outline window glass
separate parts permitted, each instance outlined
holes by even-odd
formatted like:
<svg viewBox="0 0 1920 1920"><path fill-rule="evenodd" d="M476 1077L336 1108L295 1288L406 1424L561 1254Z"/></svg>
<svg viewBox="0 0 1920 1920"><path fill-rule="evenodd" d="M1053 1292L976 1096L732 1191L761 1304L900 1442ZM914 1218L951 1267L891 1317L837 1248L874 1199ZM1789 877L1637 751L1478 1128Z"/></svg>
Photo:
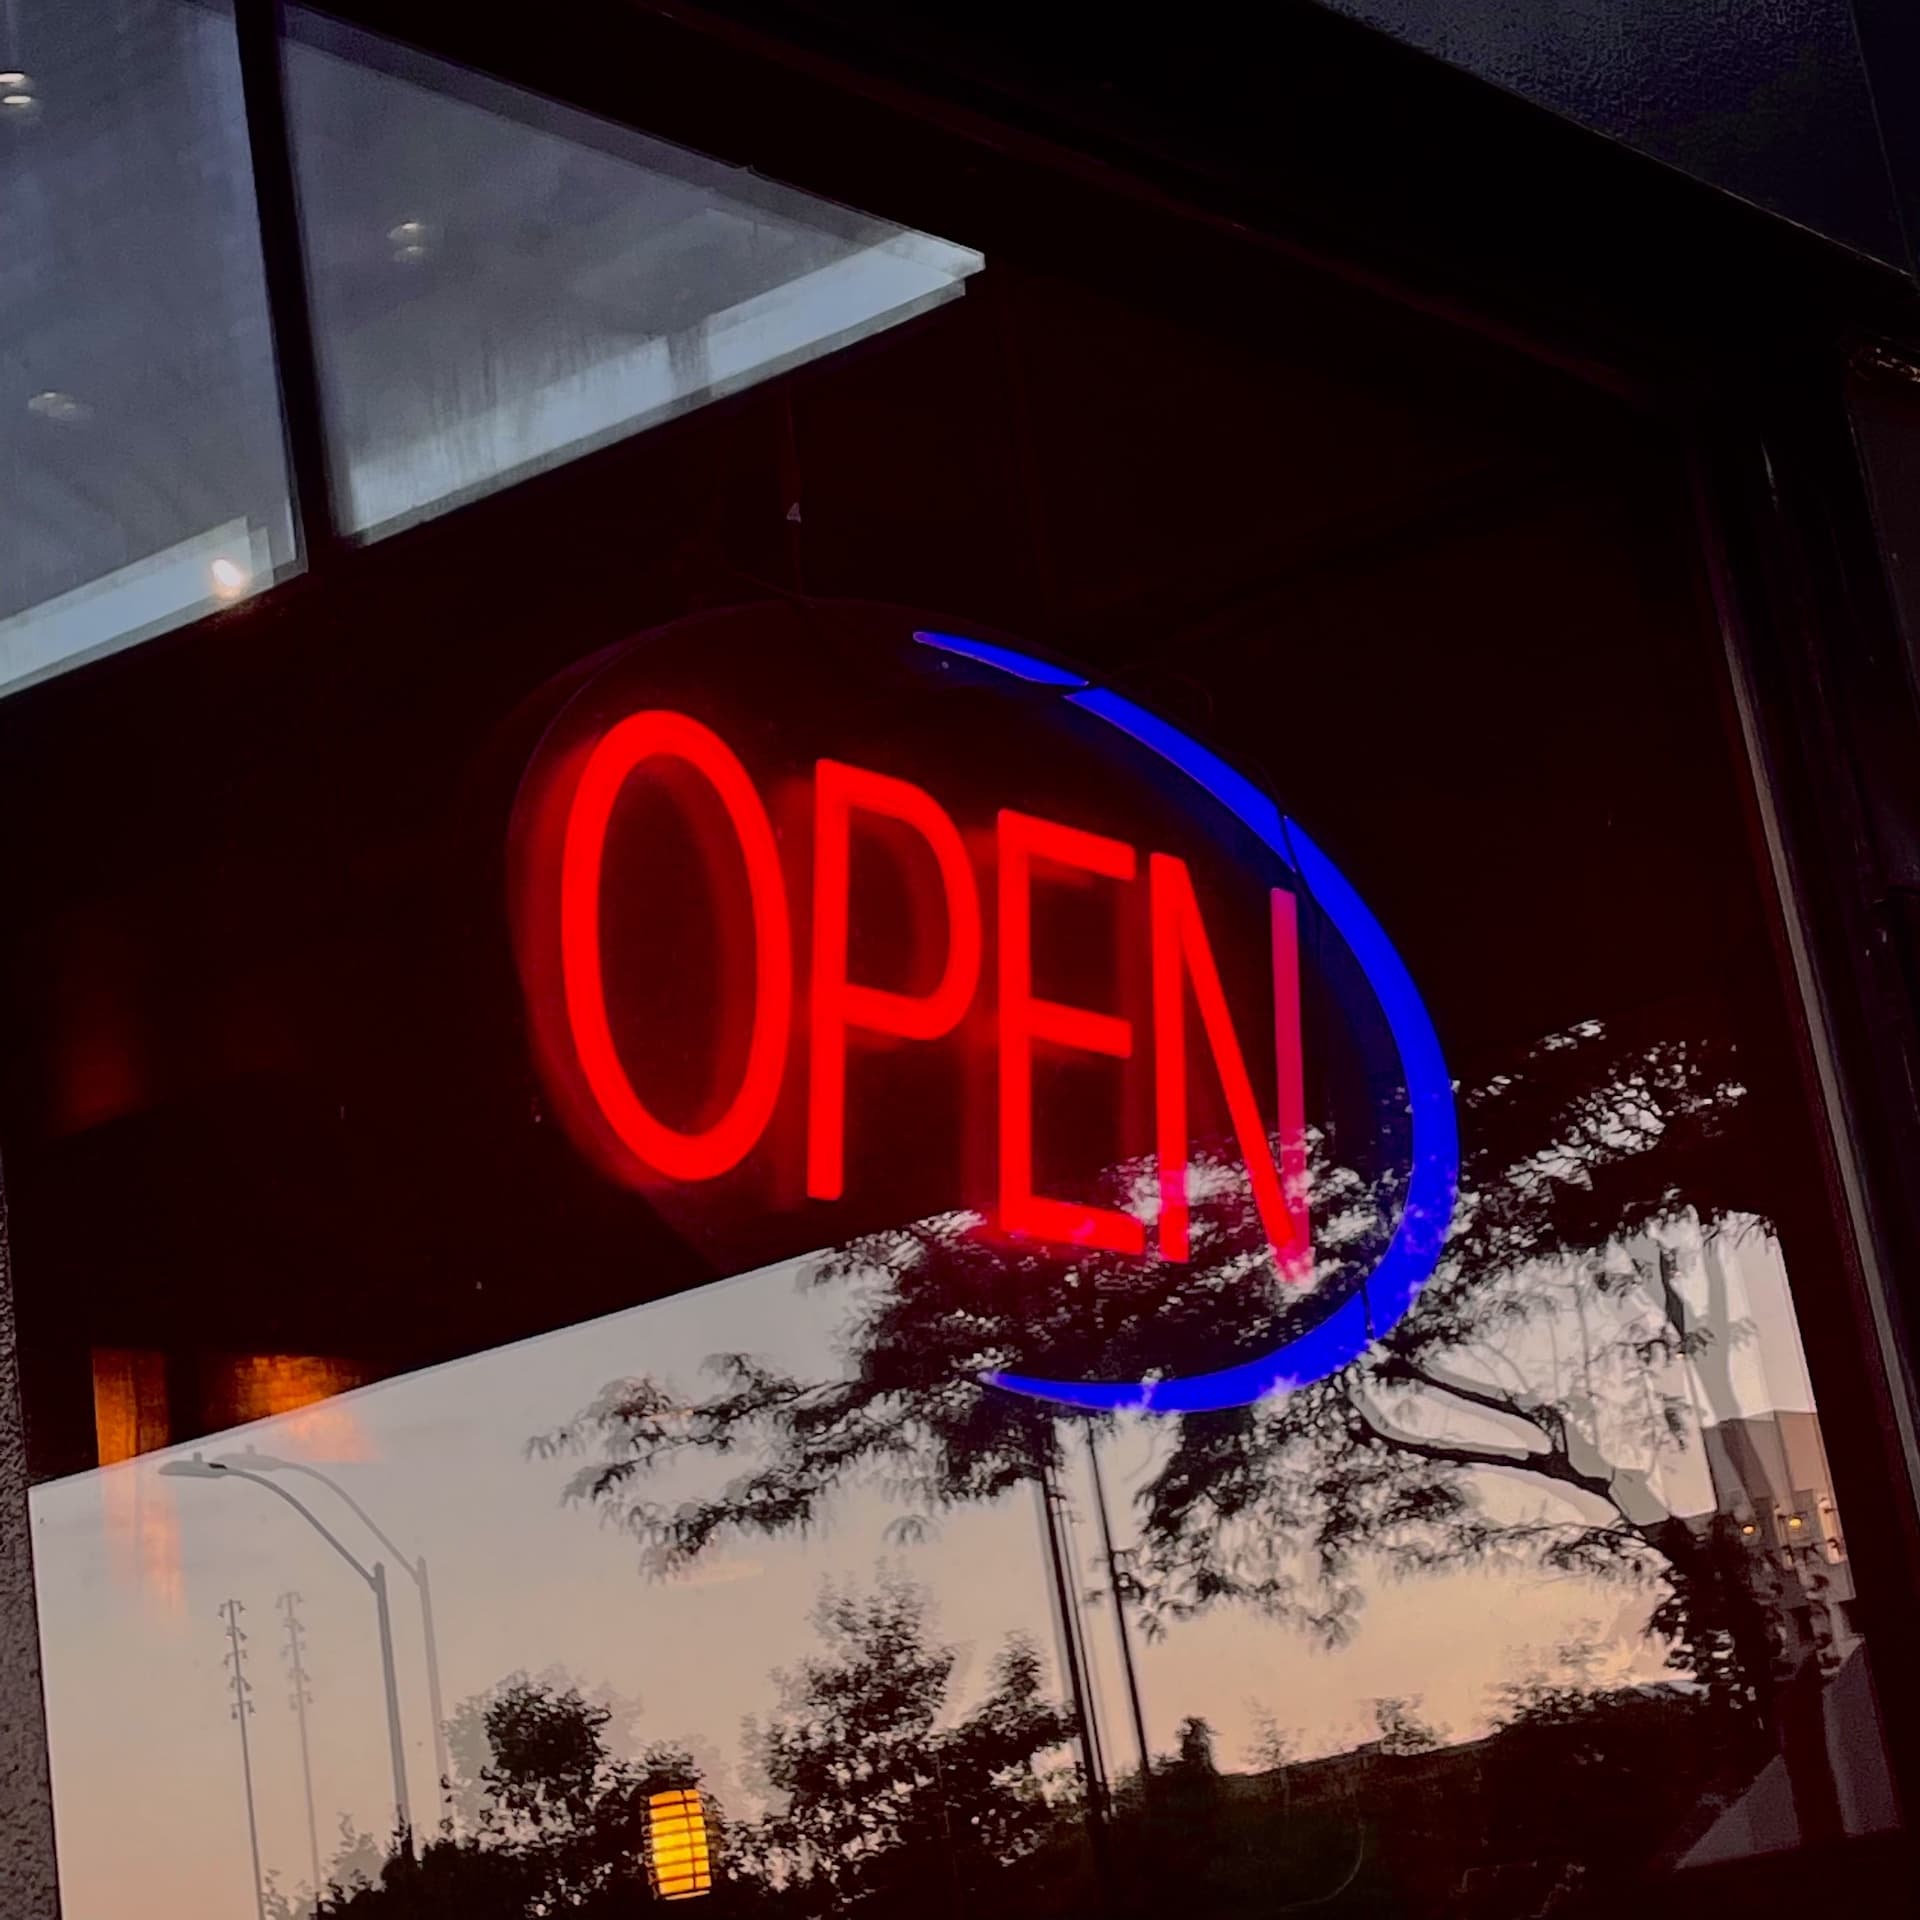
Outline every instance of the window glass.
<svg viewBox="0 0 1920 1920"><path fill-rule="evenodd" d="M0 572L0 690L22 685L245 596L293 560L288 491L233 23L228 9L163 0L14 0L0 25Z"/></svg>
<svg viewBox="0 0 1920 1920"><path fill-rule="evenodd" d="M355 532L382 531L708 401L909 318L960 291L979 254L758 179L752 174L554 106L304 16L286 58L289 108L341 519Z"/></svg>
<svg viewBox="0 0 1920 1920"><path fill-rule="evenodd" d="M1874 1693L1870 1522L1845 1475L1867 1399L1833 1295L1843 1263L1752 840L1682 447L1635 405L1221 234L1030 176L982 205L993 292L440 527L288 613L327 640L250 660L249 696L222 708L185 672L151 690L135 730L0 759L0 819L37 797L53 839L10 898L0 1088L65 1912L352 1914L621 1913L669 1896L812 1916L1002 1905L1037 1916L1207 1912L1527 1916L1730 1860L1873 1832L1895 1821Z"/></svg>

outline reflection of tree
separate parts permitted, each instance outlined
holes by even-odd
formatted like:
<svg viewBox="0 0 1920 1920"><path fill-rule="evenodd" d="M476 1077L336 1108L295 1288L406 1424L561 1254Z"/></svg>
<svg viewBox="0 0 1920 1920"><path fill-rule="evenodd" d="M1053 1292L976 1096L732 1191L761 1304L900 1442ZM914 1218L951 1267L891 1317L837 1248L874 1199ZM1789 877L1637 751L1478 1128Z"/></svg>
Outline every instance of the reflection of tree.
<svg viewBox="0 0 1920 1920"><path fill-rule="evenodd" d="M579 1697L584 1709L598 1713L600 1741L615 1760L636 1757L634 1729L640 1703L624 1697L607 1685L589 1686L560 1666L550 1666L536 1675L516 1672L490 1691L461 1701L449 1716L447 1730L453 1804L457 1825L476 1829L487 1817L496 1789L497 1761L489 1724L498 1705L511 1694L536 1690L551 1698Z"/></svg>
<svg viewBox="0 0 1920 1920"><path fill-rule="evenodd" d="M1012 1638L992 1663L986 1696L964 1716L947 1724L958 1650L929 1639L928 1599L921 1587L886 1575L869 1594L834 1588L823 1593L814 1620L825 1650L779 1675L781 1703L762 1723L748 1725L748 1745L778 1809L734 1836L749 1869L805 1913L825 1912L871 1901L948 1896L957 1903L994 1867L1030 1852L1052 1820L1034 1763L1071 1737L1071 1718L1043 1697L1040 1658L1029 1642Z"/></svg>
<svg viewBox="0 0 1920 1920"><path fill-rule="evenodd" d="M528 1920L528 1916L571 1915L616 1920L652 1904L645 1863L646 1796L661 1788L696 1784L692 1758L676 1748L654 1746L632 1761L611 1755L604 1734L612 1714L574 1689L517 1676L463 1711L482 1728L490 1760L482 1772L479 1812L470 1832L444 1835L414 1854L398 1847L374 1868L348 1872L337 1860L330 1887L311 1911L321 1920L427 1920Z"/></svg>
<svg viewBox="0 0 1920 1920"><path fill-rule="evenodd" d="M1699 1782L1712 1772L1714 1755L1704 1749L1701 1717L1679 1688L1655 1686L1608 1689L1558 1682L1536 1675L1501 1689L1496 1711L1497 1729L1483 1760L1483 1782L1489 1816L1488 1852L1516 1862L1581 1863L1581 1873L1603 1881L1631 1879L1640 1859L1684 1818Z"/></svg>
<svg viewBox="0 0 1920 1920"><path fill-rule="evenodd" d="M1562 1571L1655 1580L1667 1589L1657 1623L1726 1706L1754 1707L1767 1661L1765 1621L1745 1582L1729 1578L1717 1534L1688 1524L1661 1493L1663 1469L1698 1436L1704 1415L1731 1413L1724 1232L1741 1231L1730 1138L1743 1090L1706 1048L1677 1043L1625 1048L1591 1023L1540 1042L1516 1068L1463 1092L1463 1192L1445 1257L1413 1313L1367 1356L1330 1379L1248 1409L1176 1419L1140 1501L1143 1610L1157 1626L1223 1599L1244 1600L1336 1640L1352 1627L1367 1565L1401 1574L1517 1555ZM739 1353L718 1358L719 1390L691 1404L659 1380L620 1381L548 1445L594 1449L572 1491L613 1513L646 1543L655 1568L682 1566L716 1540L807 1528L836 1488L866 1475L928 1512L993 1497L1034 1475L1059 1446L1049 1410L978 1385L982 1370L1006 1367L1122 1378L1196 1370L1269 1344L1291 1316L1318 1312L1274 1275L1246 1185L1210 1167L1211 1198L1179 1286L1149 1262L991 1241L968 1215L866 1236L814 1264L812 1282L845 1284L853 1301L841 1378L801 1380ZM1398 1187L1339 1166L1317 1142L1314 1294L1354 1284L1376 1257ZM649 1476L685 1455L748 1455L754 1463L718 1491L669 1506L649 1498ZM1528 1513L1487 1498L1492 1475L1534 1493ZM1138 1170L1113 1175L1115 1199L1136 1194Z"/></svg>
<svg viewBox="0 0 1920 1920"><path fill-rule="evenodd" d="M931 1639L925 1591L899 1578L883 1577L873 1591L827 1590L813 1616L824 1650L776 1676L780 1702L762 1723L747 1723L748 1750L774 1806L761 1820L732 1826L716 1861L716 1891L724 1908L770 1901L805 1915L926 1898L930 1886L957 1904L992 1870L1031 1853L1056 1822L1035 1763L1071 1738L1070 1717L1043 1697L1041 1661L1030 1643L1011 1638L991 1664L984 1698L956 1719L952 1696L959 1650ZM653 1908L646 1869L648 1795L700 1780L691 1754L660 1744L623 1759L608 1747L619 1713L565 1680L517 1674L455 1711L456 1750L479 1760L467 1823L413 1852L397 1846L385 1855L343 1820L341 1846L318 1904L269 1895L275 1920L528 1920L549 1914L615 1920Z"/></svg>
<svg viewBox="0 0 1920 1920"><path fill-rule="evenodd" d="M1378 1735L1377 1750L1385 1755L1406 1756L1433 1751L1442 1744L1442 1733L1420 1715L1420 1696L1389 1696L1376 1699L1372 1703Z"/></svg>
<svg viewBox="0 0 1920 1920"><path fill-rule="evenodd" d="M1215 1750L1216 1742L1214 1730L1205 1717L1189 1716L1181 1721L1177 1730L1177 1744L1173 1767L1187 1772L1207 1776L1217 1775L1218 1769Z"/></svg>

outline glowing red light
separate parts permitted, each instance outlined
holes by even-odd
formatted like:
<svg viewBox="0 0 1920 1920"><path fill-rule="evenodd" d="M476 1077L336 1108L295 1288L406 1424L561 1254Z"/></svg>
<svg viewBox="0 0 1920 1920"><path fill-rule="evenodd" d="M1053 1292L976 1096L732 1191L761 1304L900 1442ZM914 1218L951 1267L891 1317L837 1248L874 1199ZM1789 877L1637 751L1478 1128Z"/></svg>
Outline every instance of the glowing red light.
<svg viewBox="0 0 1920 1920"><path fill-rule="evenodd" d="M716 733L685 715L657 709L634 714L608 730L589 754L567 811L561 860L560 951L566 1020L580 1067L600 1110L618 1138L645 1166L684 1182L713 1178L737 1166L758 1143L778 1099L791 1026L793 989L789 908L772 824L746 769ZM663 1123L642 1104L619 1057L608 1018L601 950L601 890L608 828L616 801L627 781L649 762L676 760L702 776L723 804L745 865L755 938L754 1007L746 1061L739 1086L720 1118L698 1132L682 1132Z"/></svg>
<svg viewBox="0 0 1920 1920"><path fill-rule="evenodd" d="M1185 985L1190 982L1268 1242L1283 1256L1298 1238L1269 1145L1188 870L1182 860L1155 852L1149 862L1156 1077L1156 1124L1161 1194L1159 1245L1164 1258L1183 1262L1189 1257L1188 1134ZM1276 971L1276 1009L1286 1030Z"/></svg>
<svg viewBox="0 0 1920 1920"><path fill-rule="evenodd" d="M949 815L924 790L901 779L823 759L816 767L810 1074L807 1192L816 1199L839 1199L844 1189L848 1031L854 1029L911 1040L934 1041L954 1030L974 997L981 967L982 929L978 890L961 834ZM939 872L948 932L945 958L939 980L929 993L910 994L852 982L847 977L850 906L850 842L855 809L895 820L911 828L932 852Z"/></svg>
<svg viewBox="0 0 1920 1920"><path fill-rule="evenodd" d="M1116 881L1131 882L1138 868L1136 851L1128 844L1009 810L998 814L998 876L1000 1119L999 1225L1007 1231L1124 1254L1142 1253L1146 1234L1141 1221L1123 1212L1064 1202L1034 1193L1032 1085L1033 1049L1035 1041L1124 1060L1133 1052L1132 1023L1124 1018L1039 998L1032 993L1031 867L1035 858Z"/></svg>
<svg viewBox="0 0 1920 1920"><path fill-rule="evenodd" d="M1311 1232L1306 1201L1308 1176L1296 897L1289 890L1272 889L1270 915L1280 1177L1282 1196L1293 1234L1290 1246L1277 1250L1283 1277L1298 1284L1312 1279Z"/></svg>
<svg viewBox="0 0 1920 1920"><path fill-rule="evenodd" d="M858 1128L861 1044L953 1042L968 1026L988 963L980 865L993 861L998 945L990 1007L998 1096L981 1136L996 1138L994 1226L1031 1239L1134 1256L1148 1251L1148 1227L1135 1213L1037 1191L1036 1064L1066 1054L1126 1063L1137 1078L1135 1023L1151 1020L1152 1136L1159 1166L1158 1255L1182 1262L1191 1250L1189 1026L1204 1036L1266 1236L1288 1280L1310 1277L1295 897L1270 895L1278 1147L1271 1145L1190 871L1184 860L1032 814L1001 810L992 853L973 845L934 795L906 779L826 758L815 762L811 806L792 823L811 830L811 926L795 929L774 821L744 764L712 729L681 712L644 710L569 753L540 804L521 941L535 1030L564 1121L615 1176L634 1183L710 1181L740 1168L774 1132L762 1171L775 1176L787 1143L803 1150L805 1194L830 1203L846 1195L850 1126ZM689 912L652 874L683 871L670 844L615 839L635 860L625 886L649 890L604 919L623 882L607 863L616 814L638 835L643 815L619 811L635 781L651 781L708 843L701 857L718 863L721 953L752 964L719 967L701 991L728 995L719 1023L721 1057L744 1062L707 1095L718 1117L691 1129L667 1123L633 1083L642 1061L670 1079L687 1052L673 1033L657 1055L646 1040L645 1004L608 1005L621 980L642 978L603 949L634 931L682 974L711 950L703 940L676 939L676 916ZM1110 954L1062 932L1060 954L1041 953L1041 979L1056 961L1076 980L1114 978L1111 1011L1036 993L1035 919L1040 890L1078 888L1111 900L1118 948ZM784 1101L798 974L807 961L805 1094ZM880 847L906 889L912 940L874 922L901 893L855 861ZM895 985L850 976L873 966L855 927L881 935L872 951L914 957ZM1138 1152L1121 1073L1097 1118ZM750 915L731 912L743 877ZM973 1083L956 1060L955 1099ZM1075 1000L1104 998L1099 987L1074 986Z"/></svg>

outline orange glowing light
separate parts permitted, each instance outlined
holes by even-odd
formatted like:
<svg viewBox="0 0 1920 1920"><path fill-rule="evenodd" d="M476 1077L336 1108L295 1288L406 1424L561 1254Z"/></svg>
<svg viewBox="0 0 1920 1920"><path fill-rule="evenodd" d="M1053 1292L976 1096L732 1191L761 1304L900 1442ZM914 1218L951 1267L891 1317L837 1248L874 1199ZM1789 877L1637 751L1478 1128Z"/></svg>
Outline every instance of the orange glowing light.
<svg viewBox="0 0 1920 1920"><path fill-rule="evenodd" d="M150 1350L94 1348L92 1359L97 1455L101 1467L112 1466L165 1446L171 1438L164 1354Z"/></svg>
<svg viewBox="0 0 1920 1920"><path fill-rule="evenodd" d="M648 1796L648 1866L656 1893L663 1900L694 1897L712 1892L712 1879L708 1824L704 1797L697 1788L665 1790Z"/></svg>
<svg viewBox="0 0 1920 1920"><path fill-rule="evenodd" d="M92 1356L97 1455L104 1472L100 1477L102 1518L115 1577L139 1590L163 1614L177 1616L183 1612L184 1588L178 1515L170 1487L131 1463L139 1456L165 1446L171 1437L165 1359L157 1350L95 1349Z"/></svg>
<svg viewBox="0 0 1920 1920"><path fill-rule="evenodd" d="M335 1461L360 1461L372 1458L372 1446L353 1409L336 1398L363 1383L361 1371L335 1356L261 1354L231 1357L222 1363L219 1397L221 1424L238 1426L273 1417L286 1421L280 1438L308 1458Z"/></svg>

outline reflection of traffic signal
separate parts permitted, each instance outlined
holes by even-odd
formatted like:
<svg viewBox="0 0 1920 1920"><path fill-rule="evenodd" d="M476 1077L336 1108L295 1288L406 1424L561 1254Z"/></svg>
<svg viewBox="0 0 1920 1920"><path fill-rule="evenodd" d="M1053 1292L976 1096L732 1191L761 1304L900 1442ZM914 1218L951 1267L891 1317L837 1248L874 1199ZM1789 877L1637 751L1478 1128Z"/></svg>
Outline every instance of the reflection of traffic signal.
<svg viewBox="0 0 1920 1920"><path fill-rule="evenodd" d="M704 1797L697 1788L657 1791L648 1799L648 1864L655 1892L662 1899L686 1898L709 1893L712 1886L708 1828Z"/></svg>

